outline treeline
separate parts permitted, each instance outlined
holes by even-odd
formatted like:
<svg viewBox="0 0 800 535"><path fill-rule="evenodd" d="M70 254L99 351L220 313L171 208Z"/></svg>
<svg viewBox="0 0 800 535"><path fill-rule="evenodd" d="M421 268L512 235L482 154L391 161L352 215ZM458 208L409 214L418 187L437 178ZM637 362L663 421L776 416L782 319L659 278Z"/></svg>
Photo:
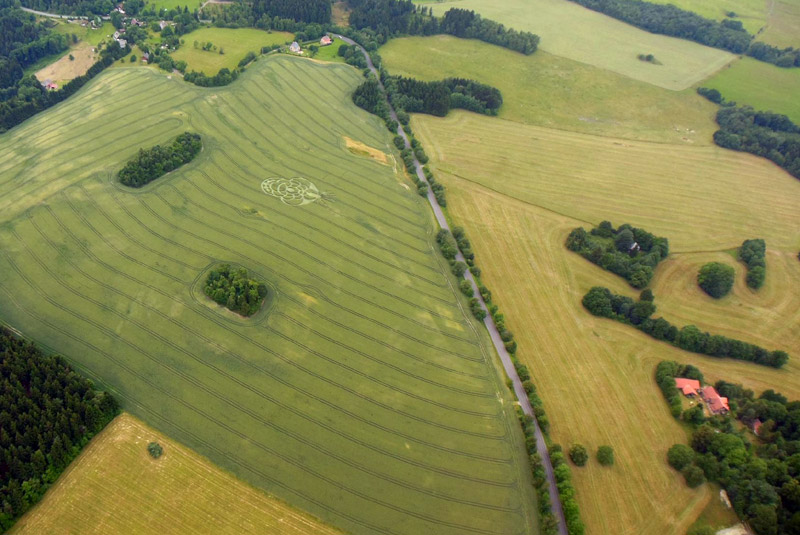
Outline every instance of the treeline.
<svg viewBox="0 0 800 535"><path fill-rule="evenodd" d="M4 93L0 107L0 133L10 129L43 110L48 108L64 100L76 92L93 78L116 60L130 53L130 47L121 48L114 43L100 50L100 59L88 69L87 73L73 79L56 91L47 91L33 75L24 78L13 88L9 88L8 93Z"/></svg>
<svg viewBox="0 0 800 535"><path fill-rule="evenodd" d="M719 483L726 491L736 513L758 535L795 534L800 526L800 429L800 402L788 400L785 396L772 390L766 390L756 398L753 392L739 384L718 381L714 386L720 395L728 398L731 411L728 415L719 415L706 419L699 405L683 414L697 412L698 418L684 418L694 429L689 446L677 443L669 449L667 459L672 467L682 472L689 486L695 487L707 480ZM751 444L746 428L752 429L760 440ZM660 363L659 369L676 369L678 363ZM745 428L736 424L737 419ZM697 370L701 380L703 375Z"/></svg>
<svg viewBox="0 0 800 535"><path fill-rule="evenodd" d="M395 110L402 110L409 113L424 113L442 117L447 115L450 109L459 108L488 115L496 115L502 103L502 97L499 89L468 79L450 78L439 81L426 82L399 76L390 76L382 70L382 80Z"/></svg>
<svg viewBox="0 0 800 535"><path fill-rule="evenodd" d="M255 0L252 6L253 12L256 17L268 17L272 18L277 17L281 19L289 19L302 22L328 24L331 19L331 0Z"/></svg>
<svg viewBox="0 0 800 535"><path fill-rule="evenodd" d="M114 399L108 394L94 390L91 382L74 372L60 356L45 356L35 345L17 338L4 328L0 328L0 531L6 532L17 519L39 500L86 443L117 414L118 408Z"/></svg>
<svg viewBox="0 0 800 535"><path fill-rule="evenodd" d="M744 241L738 252L739 259L743 261L747 267L748 271L746 278L746 282L749 287L754 289L758 289L764 284L766 272L766 264L765 260L766 246L764 239L749 239Z"/></svg>
<svg viewBox="0 0 800 535"><path fill-rule="evenodd" d="M224 264L210 272L206 279L204 293L217 303L226 307L230 310L244 316L249 316L258 311L269 292L266 284L250 278L247 270L243 268L234 269L228 264Z"/></svg>
<svg viewBox="0 0 800 535"><path fill-rule="evenodd" d="M800 49L795 49L792 47L782 49L762 42L753 42L747 51L747 55L764 62L770 63L783 68L800 67Z"/></svg>
<svg viewBox="0 0 800 535"><path fill-rule="evenodd" d="M201 72L191 71L184 75L184 81L203 87L215 87L227 85L234 81L238 78L239 72L238 68L231 72L228 68L222 68L218 73L212 76L209 76Z"/></svg>
<svg viewBox="0 0 800 535"><path fill-rule="evenodd" d="M488 19L484 19L473 11L455 8L449 9L441 19L433 16L429 8L417 6L408 0L349 0L348 4L352 9L349 20L351 26L359 30L368 28L380 34L382 42L399 35L425 35L448 34L463 38L476 39L529 55L538 50L539 36L529 32L520 32Z"/></svg>
<svg viewBox="0 0 800 535"><path fill-rule="evenodd" d="M728 106L718 110L716 120L721 129L714 133L714 140L717 145L734 150L747 152L770 159L795 177L800 179L800 127L796 125L785 115L768 112L756 111L750 107L740 107Z"/></svg>
<svg viewBox="0 0 800 535"><path fill-rule="evenodd" d="M164 147L156 145L148 149L140 149L136 157L128 161L118 174L121 183L127 186L136 188L141 187L167 173L191 161L202 149L201 136L195 133L186 132L178 136L171 145Z"/></svg>
<svg viewBox="0 0 800 535"><path fill-rule="evenodd" d="M739 54L746 52L753 38L738 21L727 20L719 22L705 18L692 12L681 9L671 4L657 4L639 0L572 0L583 6L620 20L650 32L691 40L709 46L723 49Z"/></svg>
<svg viewBox="0 0 800 535"><path fill-rule="evenodd" d="M581 227L575 228L569 235L566 241L566 247L601 267L626 279L633 287L641 289L648 285L659 262L669 255L669 244L666 238L656 236L642 229L625 224L615 229L609 221L604 221L588 233Z"/></svg>
<svg viewBox="0 0 800 535"><path fill-rule="evenodd" d="M653 293L645 289L641 294L639 300L635 302L629 297L614 294L605 287L593 287L582 299L583 306L593 315L613 319L632 326L656 339L668 342L684 350L720 358L724 357L746 361L776 368L782 367L789 359L789 355L781 350L769 351L756 345L719 335L712 335L699 329L693 325L688 325L679 329L663 318L651 319L656 310Z"/></svg>

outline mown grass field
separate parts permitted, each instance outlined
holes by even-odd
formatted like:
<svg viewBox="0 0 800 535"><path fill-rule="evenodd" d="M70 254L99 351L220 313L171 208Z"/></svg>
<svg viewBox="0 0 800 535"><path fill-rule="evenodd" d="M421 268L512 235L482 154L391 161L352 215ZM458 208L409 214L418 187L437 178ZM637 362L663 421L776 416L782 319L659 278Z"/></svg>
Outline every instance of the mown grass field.
<svg viewBox="0 0 800 535"><path fill-rule="evenodd" d="M732 12L736 13L736 17L731 18L730 20L740 21L749 33L756 35L767 23L768 3L761 0L721 0L713 2L705 2L701 0L655 0L655 3L666 4L671 4L685 10L694 12L708 19L720 21L728 19L727 13Z"/></svg>
<svg viewBox="0 0 800 535"><path fill-rule="evenodd" d="M468 40L442 35L438 36L393 39L380 49L381 57L390 73L428 80L456 77L471 78L501 89L504 101L499 116L504 119L531 124L594 134L665 142L711 144L711 135L717 128L714 118L717 107L698 95L692 88L677 93L569 59L559 57L541 50L527 56L475 40Z"/></svg>
<svg viewBox="0 0 800 535"><path fill-rule="evenodd" d="M104 72L73 97L0 137L0 318L33 339L63 353L84 372L117 395L128 411L248 482L345 531L357 534L480 534L535 533L533 495L521 432L483 334L454 290L455 281L433 245L434 226L427 206L403 181L396 169L347 150L344 137L389 152L390 136L378 118L356 108L348 95L364 79L355 68L280 55L261 59L229 87L202 89L152 69L120 68ZM130 191L115 184L113 174L140 148L166 142L188 129L202 134L205 148L193 162L142 190ZM274 288L270 310L245 321L213 304L202 293L202 274L218 261L240 264ZM261 191L264 179L303 177L336 199L294 207Z"/></svg>
<svg viewBox="0 0 800 535"><path fill-rule="evenodd" d="M551 438L565 446L580 441L592 452L601 444L613 445L617 462L613 468L600 467L593 459L585 469L572 469L587 533L616 533L626 535L683 535L716 495L709 486L692 491L666 463L664 454L673 443L686 441L685 430L670 415L652 376L659 360L672 359L701 366L708 380L725 379L740 382L757 391L772 387L793 398L800 398L800 295L792 290L800 274L796 255L800 245L800 182L764 160L712 147L687 147L614 140L533 127L457 112L446 120L416 115L411 123L430 156L438 178L448 187L448 209L453 220L466 227L486 284L492 291L518 341L520 358L529 365L552 423ZM563 243L572 227L594 225L604 219L632 223L669 238L674 254L658 268L653 285L658 313L677 324L693 323L704 329L790 352L792 359L784 371L736 361L714 359L681 351L616 322L591 316L581 307L581 298L591 286L602 285L632 297L637 294L624 281L566 250ZM744 286L743 269L726 251L750 237L765 237L768 245L768 282L757 294ZM695 290L696 269L707 260L724 260L736 266L737 280L733 293L718 303Z"/></svg>
<svg viewBox="0 0 800 535"><path fill-rule="evenodd" d="M735 101L740 105L749 105L759 110L768 110L788 115L795 123L800 123L800 69L785 69L744 57L700 85L719 90L726 99Z"/></svg>
<svg viewBox="0 0 800 535"><path fill-rule="evenodd" d="M82 45L69 50L66 55L36 72L36 76L38 80L43 81L49 79L60 84L73 79L86 73L90 67L94 64L97 58L92 46L88 44L82 44ZM73 59L68 58L71 54Z"/></svg>
<svg viewBox="0 0 800 535"><path fill-rule="evenodd" d="M200 533L269 535L302 534L334 535L340 532L242 482L201 456L153 429L129 414L123 413L92 441L48 492L40 504L25 515L10 531L10 535L110 534L115 533L134 535L152 534L179 535ZM157 461L151 458L146 449L151 441L158 442L165 450Z"/></svg>
<svg viewBox="0 0 800 535"><path fill-rule="evenodd" d="M540 49L553 54L592 65L661 87L673 90L682 90L709 76L735 58L732 54L684 40L649 33L566 0L456 0L456 1L432 4L435 14L440 16L452 7L473 10L485 17L495 20L515 29L534 32L541 37ZM664 65L654 65L637 59L638 54L653 54Z"/></svg>
<svg viewBox="0 0 800 535"><path fill-rule="evenodd" d="M344 63L344 59L338 55L338 50L341 45L346 43L337 38L334 38L332 44L327 46L320 46L319 50L314 59L324 61Z"/></svg>
<svg viewBox="0 0 800 535"><path fill-rule="evenodd" d="M796 47L800 46L800 0L775 0L774 2L770 2L768 12L768 24L766 29L761 36L761 39L776 46L783 47L791 46Z"/></svg>
<svg viewBox="0 0 800 535"><path fill-rule="evenodd" d="M240 28L234 29L213 27L199 29L184 35L180 39L185 42L179 49L171 54L175 61L185 60L188 65L187 71L194 70L211 75L215 74L222 68L233 70L249 51L260 55L261 47L284 43L292 40L292 34L284 32L271 32L250 28ZM216 50L203 51L202 46L205 42L210 42L217 47ZM220 54L220 49L224 50L224 54ZM196 41L199 47L193 46Z"/></svg>

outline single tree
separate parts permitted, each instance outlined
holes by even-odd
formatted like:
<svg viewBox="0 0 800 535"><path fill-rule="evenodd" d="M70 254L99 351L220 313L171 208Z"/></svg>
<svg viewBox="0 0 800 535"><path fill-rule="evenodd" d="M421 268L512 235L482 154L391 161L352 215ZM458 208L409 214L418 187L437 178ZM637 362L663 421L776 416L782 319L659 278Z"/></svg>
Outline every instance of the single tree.
<svg viewBox="0 0 800 535"><path fill-rule="evenodd" d="M569 456L572 461L575 465L580 467L584 466L587 462L589 457L588 453L586 449L583 445L575 443L571 446L569 452Z"/></svg>
<svg viewBox="0 0 800 535"><path fill-rule="evenodd" d="M150 442L147 447L148 452L154 459L158 459L163 453L163 448L158 443L154 442Z"/></svg>
<svg viewBox="0 0 800 535"><path fill-rule="evenodd" d="M614 464L614 452L612 447L608 445L603 445L598 448L597 455L597 459L599 463L603 466L610 466Z"/></svg>
<svg viewBox="0 0 800 535"><path fill-rule="evenodd" d="M710 262L701 267L697 276L698 285L709 295L714 298L721 298L729 293L733 285L735 272L733 267L719 262Z"/></svg>
<svg viewBox="0 0 800 535"><path fill-rule="evenodd" d="M675 444L668 450L667 457L668 462L675 470L682 470L694 460L694 451L688 446L684 444Z"/></svg>

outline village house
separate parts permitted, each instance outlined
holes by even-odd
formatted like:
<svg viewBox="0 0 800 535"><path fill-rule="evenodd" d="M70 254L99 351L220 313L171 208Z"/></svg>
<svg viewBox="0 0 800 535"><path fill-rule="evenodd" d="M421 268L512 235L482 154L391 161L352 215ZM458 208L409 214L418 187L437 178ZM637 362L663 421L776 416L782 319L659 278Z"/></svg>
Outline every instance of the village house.
<svg viewBox="0 0 800 535"><path fill-rule="evenodd" d="M757 419L752 422L752 426L751 426L753 433L757 436L759 436L760 429L763 424L760 420L761 419Z"/></svg>
<svg viewBox="0 0 800 535"><path fill-rule="evenodd" d="M333 41L332 40L328 35L324 35L320 40L320 45L322 46L326 46L331 45Z"/></svg>
<svg viewBox="0 0 800 535"><path fill-rule="evenodd" d="M706 403L709 410L712 414L726 414L730 410L727 397L721 397L713 386L706 386L699 391L702 398Z"/></svg>
<svg viewBox="0 0 800 535"><path fill-rule="evenodd" d="M292 42L289 48L290 52L295 53L301 53L301 48L299 44L295 41L293 42Z"/></svg>
<svg viewBox="0 0 800 535"><path fill-rule="evenodd" d="M150 57L149 53L144 53L142 56L141 61L144 63L148 63L150 59Z"/></svg>
<svg viewBox="0 0 800 535"><path fill-rule="evenodd" d="M169 24L169 22L163 20L159 22L160 29L162 30L168 26Z"/></svg>
<svg viewBox="0 0 800 535"><path fill-rule="evenodd" d="M675 378L676 387L687 397L696 397L701 386L699 381L686 378Z"/></svg>
<svg viewBox="0 0 800 535"><path fill-rule="evenodd" d="M54 83L52 80L48 79L40 83L47 90L57 90L58 88L58 84Z"/></svg>

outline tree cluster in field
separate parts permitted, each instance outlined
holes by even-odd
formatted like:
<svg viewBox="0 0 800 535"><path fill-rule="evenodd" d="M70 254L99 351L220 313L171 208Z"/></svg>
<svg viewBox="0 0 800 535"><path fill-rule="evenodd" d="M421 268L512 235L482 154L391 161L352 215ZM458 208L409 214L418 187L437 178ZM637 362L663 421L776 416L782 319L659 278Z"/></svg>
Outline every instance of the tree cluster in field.
<svg viewBox="0 0 800 535"><path fill-rule="evenodd" d="M232 311L244 316L249 316L258 311L268 294L268 289L265 283L249 278L248 270L241 268L236 269L227 264L223 264L210 272L206 279L204 293L218 304L225 306Z"/></svg>
<svg viewBox="0 0 800 535"><path fill-rule="evenodd" d="M718 262L710 262L703 265L698 272L697 281L700 288L710 296L716 299L723 297L729 293L733 286L735 274L734 268L726 264Z"/></svg>
<svg viewBox="0 0 800 535"><path fill-rule="evenodd" d="M231 72L228 68L221 68L219 72L213 76L209 76L201 72L192 71L185 74L183 79L186 81L202 87L213 87L224 86L229 84L238 78L239 72L238 68Z"/></svg>
<svg viewBox="0 0 800 535"><path fill-rule="evenodd" d="M136 156L127 162L118 174L121 183L127 186L136 188L141 187L171 171L191 161L203 149L200 134L186 132L178 136L171 145L163 147L156 145L148 149L140 149Z"/></svg>
<svg viewBox="0 0 800 535"><path fill-rule="evenodd" d="M408 113L424 113L442 117L447 115L450 109L458 108L488 115L496 115L502 103L502 95L498 89L469 79L449 78L439 81L433 81L427 82L399 76L389 76L385 71L381 71L382 80L393 106L397 110L403 110Z"/></svg>
<svg viewBox="0 0 800 535"><path fill-rule="evenodd" d="M759 535L795 534L800 532L800 401L788 401L786 397L771 390L766 390L757 399L752 391L738 384L719 381L714 386L720 395L728 398L731 409L730 414L692 420L684 418L694 429L689 445L677 444L668 449L667 460L671 467L683 473L688 486L695 488L707 480L719 483L726 491L736 513ZM748 432L734 423L738 421L751 429L756 421L762 422L758 432L759 442L753 445L748 438ZM678 364L673 362L658 365L665 375L677 372ZM701 378L699 370L694 369Z"/></svg>
<svg viewBox="0 0 800 535"><path fill-rule="evenodd" d="M566 247L601 267L626 279L633 287L641 289L648 285L659 262L669 255L669 244L666 238L656 236L642 229L624 223L616 230L609 221L604 221L588 233L581 227L575 228L569 235L566 241Z"/></svg>
<svg viewBox="0 0 800 535"><path fill-rule="evenodd" d="M629 297L614 294L605 287L593 287L582 299L583 306L593 315L613 319L632 326L656 339L668 342L684 350L721 358L726 357L755 363L776 368L782 367L789 359L788 354L781 350L769 351L756 345L719 335L712 335L699 329L693 325L688 325L679 329L661 317L654 319L650 318L656 311L652 293L648 290L642 292L639 300L635 302Z"/></svg>
<svg viewBox="0 0 800 535"><path fill-rule="evenodd" d="M719 110L715 119L721 128L713 134L716 145L734 150L747 152L770 159L795 177L800 179L800 126L794 124L786 115L757 111L750 107L737 107L729 106Z"/></svg>
<svg viewBox="0 0 800 535"><path fill-rule="evenodd" d="M351 0L347 3L352 9L349 19L350 26L359 30L370 28L376 33L381 44L398 35L425 35L448 34L463 38L480 40L528 55L535 52L539 43L539 36L529 32L520 32L491 20L483 18L473 11L455 8L450 9L440 18L433 16L431 8L424 6L417 6L408 0Z"/></svg>
<svg viewBox="0 0 800 535"><path fill-rule="evenodd" d="M259 18L264 16L272 18L277 17L281 19L289 19L300 22L325 24L330 22L331 16L331 0L254 0L252 8L254 14Z"/></svg>
<svg viewBox="0 0 800 535"><path fill-rule="evenodd" d="M122 48L113 42L109 45L100 49L100 59L92 65L84 75L79 76L68 82L57 91L47 91L33 75L24 77L14 86L0 91L0 133L5 131L19 124L36 114L66 99L77 91L90 80L109 66L116 60L130 53L130 46Z"/></svg>
<svg viewBox="0 0 800 535"><path fill-rule="evenodd" d="M658 60L657 60L653 54L638 54L637 58L641 61L651 63L655 65L661 65L662 63Z"/></svg>
<svg viewBox="0 0 800 535"><path fill-rule="evenodd" d="M558 531L558 522L553 513L549 489L549 485L543 463L537 447L535 432L535 426L533 418L522 411L521 407L516 406L517 416L524 433L532 476L532 482L537 495L537 500L539 520L539 534L544 535L556 535Z"/></svg>
<svg viewBox="0 0 800 535"><path fill-rule="evenodd" d="M6 329L0 327L0 531L4 532L10 528L16 519L37 502L91 437L98 432L117 414L118 408L114 399L108 394L94 390L91 382L74 372L60 356L45 356L35 345L15 337Z"/></svg>
<svg viewBox="0 0 800 535"><path fill-rule="evenodd" d="M671 415L676 418L680 417L683 412L681 398L681 393L676 386L674 378L679 377L697 380L702 384L705 381L703 375L698 368L692 365L683 365L673 361L662 361L657 365L655 375L656 382L670 408Z"/></svg>
<svg viewBox="0 0 800 535"><path fill-rule="evenodd" d="M150 442L147 447L148 452L152 458L157 459L163 454L163 447L159 443L155 442Z"/></svg>
<svg viewBox="0 0 800 535"><path fill-rule="evenodd" d="M761 42L753 42L747 50L747 54L755 59L776 65L783 68L800 67L800 49L795 49L792 47L784 48L780 48Z"/></svg>
<svg viewBox="0 0 800 535"><path fill-rule="evenodd" d="M747 286L753 289L758 289L762 287L765 281L766 269L765 255L766 253L766 245L764 239L749 239L744 241L738 252L739 259L743 261L747 267L748 271L746 278Z"/></svg>
<svg viewBox="0 0 800 535"><path fill-rule="evenodd" d="M567 530L570 535L583 535L585 528L580 516L580 512L575 497L575 490L571 480L571 473L560 445L554 444L549 447L550 459L552 464L566 523Z"/></svg>

